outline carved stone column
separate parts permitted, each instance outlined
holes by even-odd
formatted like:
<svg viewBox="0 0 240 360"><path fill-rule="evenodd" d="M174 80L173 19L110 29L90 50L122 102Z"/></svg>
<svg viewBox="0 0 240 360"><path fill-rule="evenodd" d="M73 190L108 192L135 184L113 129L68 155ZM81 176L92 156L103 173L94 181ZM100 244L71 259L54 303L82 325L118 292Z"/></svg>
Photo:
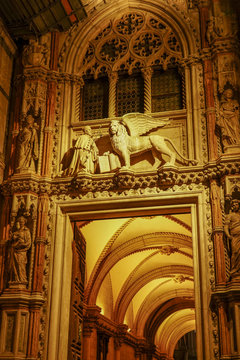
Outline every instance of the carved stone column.
<svg viewBox="0 0 240 360"><path fill-rule="evenodd" d="M47 235L47 217L49 202L47 194L43 194L39 196L38 205L38 218L36 235L35 254L34 262L33 277L33 291L41 292L42 290L43 273L44 261L45 247Z"/></svg>
<svg viewBox="0 0 240 360"><path fill-rule="evenodd" d="M76 81L73 85L72 107L72 118L74 122L82 121L84 120L83 115L83 94L84 80L81 78L80 78L76 80Z"/></svg>
<svg viewBox="0 0 240 360"><path fill-rule="evenodd" d="M122 343L120 340L121 339L116 338L114 339L114 343L115 355L114 360L120 360L121 356L120 351Z"/></svg>
<svg viewBox="0 0 240 360"><path fill-rule="evenodd" d="M118 78L118 76L117 72L114 72L109 75L109 117L115 117L116 115L116 86Z"/></svg>
<svg viewBox="0 0 240 360"><path fill-rule="evenodd" d="M219 338L220 348L220 353L222 356L231 354L230 341L229 327L228 318L228 305L223 301L218 303L218 308L219 328L219 334L220 340Z"/></svg>
<svg viewBox="0 0 240 360"><path fill-rule="evenodd" d="M213 236L214 247L215 263L216 288L226 285L226 276L225 257L223 235L223 227L221 205L221 195L220 188L217 183L216 180L212 180L210 184L211 203L212 209ZM223 355L230 355L230 337L228 320L227 315L227 304L223 302L218 306L217 310L219 322L219 332L220 354Z"/></svg>
<svg viewBox="0 0 240 360"><path fill-rule="evenodd" d="M215 105L214 98L213 77L213 73L212 64L211 60L206 59L205 61L204 59L204 77L205 93L206 109L206 113L208 132L208 143L209 159L212 160L216 159L218 156L218 152L217 139L215 133L216 124Z"/></svg>
<svg viewBox="0 0 240 360"><path fill-rule="evenodd" d="M213 233L213 237L215 257L216 282L216 285L225 284L226 282L225 256L224 252L223 233L222 213L221 206L221 192L216 180L211 180L210 187L211 201L212 213Z"/></svg>
<svg viewBox="0 0 240 360"><path fill-rule="evenodd" d="M97 333L96 322L101 310L102 309L97 306L88 306L90 307L86 307L86 312L84 316L83 339L83 360L96 360L97 358Z"/></svg>
<svg viewBox="0 0 240 360"><path fill-rule="evenodd" d="M151 113L152 109L151 98L151 83L152 75L153 71L152 68L146 68L142 70L142 71L144 79L144 113Z"/></svg>
<svg viewBox="0 0 240 360"><path fill-rule="evenodd" d="M11 156L9 162L8 173L10 177L14 172L15 168L15 164L17 153L17 136L19 132L20 125L22 104L23 88L24 87L22 79L17 79L14 84L13 91L14 96L15 100L14 108L12 118L13 123L12 128L12 138L10 146L10 152Z"/></svg>
<svg viewBox="0 0 240 360"><path fill-rule="evenodd" d="M53 131L55 112L56 93L57 83L54 81L49 81L47 87L47 95L46 112L44 134L43 140L42 157L42 161L41 176L50 176L51 172L51 163L53 143ZM51 36L51 52L50 67L50 71L56 71L57 69L58 50L59 44L59 35L57 32L53 32Z"/></svg>
<svg viewBox="0 0 240 360"><path fill-rule="evenodd" d="M209 159L212 160L216 159L218 155L217 150L217 139L215 133L216 122L215 107L214 94L213 77L213 73L212 62L210 58L206 57L203 61L204 75L205 99L206 110L206 114L208 130ZM206 1L201 2L199 9L200 13L201 36L202 47L207 53L209 49L209 45L207 41L206 32L208 26L207 24L209 16L209 10Z"/></svg>

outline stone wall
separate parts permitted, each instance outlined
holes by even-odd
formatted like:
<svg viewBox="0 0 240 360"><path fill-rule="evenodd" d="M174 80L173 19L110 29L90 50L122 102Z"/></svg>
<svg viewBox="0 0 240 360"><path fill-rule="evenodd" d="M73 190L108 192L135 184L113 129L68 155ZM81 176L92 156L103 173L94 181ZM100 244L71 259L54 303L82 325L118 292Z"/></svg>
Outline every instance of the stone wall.
<svg viewBox="0 0 240 360"><path fill-rule="evenodd" d="M3 174L5 166L4 160L5 146L5 132L7 127L7 123L9 114L9 107L11 88L11 83L12 73L13 67L14 55L16 51L16 47L9 35L0 18L0 70L1 68L0 75L0 184L3 179Z"/></svg>

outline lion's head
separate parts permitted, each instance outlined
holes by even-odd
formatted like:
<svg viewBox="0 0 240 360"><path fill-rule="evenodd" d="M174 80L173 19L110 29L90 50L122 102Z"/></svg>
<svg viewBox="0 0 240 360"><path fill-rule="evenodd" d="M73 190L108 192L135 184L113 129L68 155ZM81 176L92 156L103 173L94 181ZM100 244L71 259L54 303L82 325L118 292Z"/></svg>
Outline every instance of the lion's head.
<svg viewBox="0 0 240 360"><path fill-rule="evenodd" d="M110 124L109 129L110 136L115 136L113 135L119 136L128 134L127 133L125 127L120 122L116 120L112 120Z"/></svg>

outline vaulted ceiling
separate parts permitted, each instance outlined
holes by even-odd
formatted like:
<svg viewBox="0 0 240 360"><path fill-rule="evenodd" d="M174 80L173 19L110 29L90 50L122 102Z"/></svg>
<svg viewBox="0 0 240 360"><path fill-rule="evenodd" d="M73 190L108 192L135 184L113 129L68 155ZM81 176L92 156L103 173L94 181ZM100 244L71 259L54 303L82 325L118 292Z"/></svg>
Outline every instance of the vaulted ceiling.
<svg viewBox="0 0 240 360"><path fill-rule="evenodd" d="M189 212L182 214L124 218L92 221L84 225L81 231L86 240L86 276L85 299L89 305L97 304L102 310L102 314L119 324L126 323L129 332L137 336L146 338L157 346L160 352L171 353L180 337L186 333L195 329L194 290L191 219Z"/></svg>

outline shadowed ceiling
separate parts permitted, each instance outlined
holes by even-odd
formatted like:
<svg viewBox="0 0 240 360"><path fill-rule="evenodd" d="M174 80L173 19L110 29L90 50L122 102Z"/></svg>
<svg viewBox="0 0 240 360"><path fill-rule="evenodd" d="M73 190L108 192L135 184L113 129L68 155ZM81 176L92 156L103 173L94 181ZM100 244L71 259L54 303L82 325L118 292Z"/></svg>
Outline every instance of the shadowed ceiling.
<svg viewBox="0 0 240 360"><path fill-rule="evenodd" d="M0 16L3 20L10 34L15 38L27 38L35 36L39 36L53 30L64 31L68 30L73 24L80 21L86 17L86 13L80 0L19 0L15 1L11 0L12 1L1 1Z"/></svg>

